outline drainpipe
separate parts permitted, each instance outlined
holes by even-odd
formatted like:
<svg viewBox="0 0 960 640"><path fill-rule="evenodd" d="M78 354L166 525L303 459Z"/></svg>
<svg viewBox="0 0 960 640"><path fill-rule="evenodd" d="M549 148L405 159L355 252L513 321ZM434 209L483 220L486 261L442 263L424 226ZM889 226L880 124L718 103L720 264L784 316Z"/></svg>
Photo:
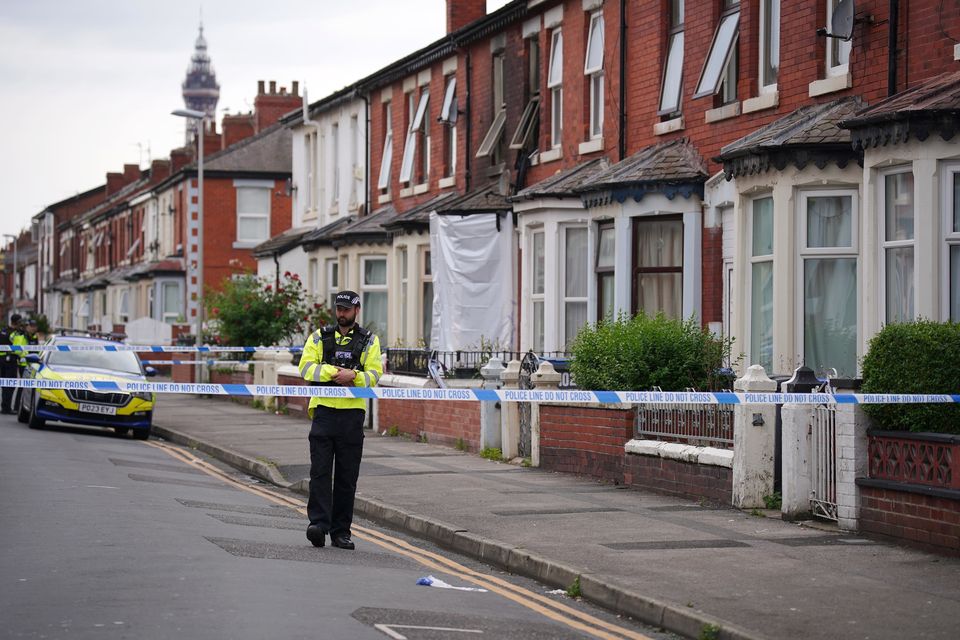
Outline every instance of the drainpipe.
<svg viewBox="0 0 960 640"><path fill-rule="evenodd" d="M892 96L896 94L897 74L897 46L899 19L899 0L890 0L889 5L888 46L888 96Z"/></svg>
<svg viewBox="0 0 960 640"><path fill-rule="evenodd" d="M275 282L274 291L279 291L279 267L278 252L275 252L272 254L275 265Z"/></svg>
<svg viewBox="0 0 960 640"><path fill-rule="evenodd" d="M626 32L627 28L626 15L626 0L620 0L620 26L619 45L620 49L619 72L619 129L618 152L618 160L624 160L626 153Z"/></svg>
<svg viewBox="0 0 960 640"><path fill-rule="evenodd" d="M465 50L466 73L465 84L465 112L464 114L466 122L465 143L465 189L464 193L469 193L471 182L471 162L472 160L471 153L472 121L471 106L471 58L469 50Z"/></svg>

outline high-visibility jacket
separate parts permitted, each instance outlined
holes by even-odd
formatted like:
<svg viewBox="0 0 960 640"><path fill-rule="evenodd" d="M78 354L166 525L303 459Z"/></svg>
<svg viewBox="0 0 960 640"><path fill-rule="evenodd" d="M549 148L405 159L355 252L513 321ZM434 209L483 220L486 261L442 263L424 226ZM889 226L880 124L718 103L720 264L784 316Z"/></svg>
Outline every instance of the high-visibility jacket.
<svg viewBox="0 0 960 640"><path fill-rule="evenodd" d="M322 330L318 330L309 336L304 346L298 368L303 378L309 382L328 383L336 376L338 368L323 359ZM371 334L359 358L359 368L355 370L353 385L359 387L371 387L376 385L382 376L383 369L379 339L375 334ZM308 414L312 417L314 408L320 405L338 409L366 409L366 400L359 398L321 398L315 397L310 400ZM358 334L355 327L345 335L341 335L338 326L333 334L336 345L340 347L349 347Z"/></svg>
<svg viewBox="0 0 960 640"><path fill-rule="evenodd" d="M16 346L26 346L31 343L25 333L20 331L16 331L10 334L11 345ZM18 359L18 365L21 367L25 367L27 363L24 355L21 355Z"/></svg>

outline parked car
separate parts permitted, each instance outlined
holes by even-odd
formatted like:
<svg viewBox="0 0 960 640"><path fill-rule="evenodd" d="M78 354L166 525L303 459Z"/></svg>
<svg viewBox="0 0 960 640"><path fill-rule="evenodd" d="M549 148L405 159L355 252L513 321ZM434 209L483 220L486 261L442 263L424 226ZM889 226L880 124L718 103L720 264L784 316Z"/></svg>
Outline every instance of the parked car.
<svg viewBox="0 0 960 640"><path fill-rule="evenodd" d="M18 420L34 429L43 428L48 420L68 423L112 428L121 435L131 432L135 439L147 439L151 432L155 394L148 392L104 392L87 390L29 389L23 388L18 396ZM135 351L120 351L93 350L89 351L48 351L27 356L28 365L23 377L47 380L109 380L118 382L141 381L157 373L153 368L143 366ZM120 344L109 340L76 336L54 336L46 344L57 346L103 346Z"/></svg>

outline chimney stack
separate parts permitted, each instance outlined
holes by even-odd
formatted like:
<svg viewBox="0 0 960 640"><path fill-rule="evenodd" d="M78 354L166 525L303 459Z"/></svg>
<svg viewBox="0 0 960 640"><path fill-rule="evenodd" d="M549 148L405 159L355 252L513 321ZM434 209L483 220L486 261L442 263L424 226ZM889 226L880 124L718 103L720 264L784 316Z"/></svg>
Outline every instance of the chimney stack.
<svg viewBox="0 0 960 640"><path fill-rule="evenodd" d="M269 83L270 92L266 94L259 92L255 99L254 104L255 129L257 133L278 122L282 116L301 107L301 102L298 94L298 84L294 82L295 91L289 94L283 86L277 93L277 82L272 79ZM262 87L262 81L257 85Z"/></svg>
<svg viewBox="0 0 960 640"><path fill-rule="evenodd" d="M446 0L447 10L447 35L469 24L486 16L487 12L486 7L486 0Z"/></svg>

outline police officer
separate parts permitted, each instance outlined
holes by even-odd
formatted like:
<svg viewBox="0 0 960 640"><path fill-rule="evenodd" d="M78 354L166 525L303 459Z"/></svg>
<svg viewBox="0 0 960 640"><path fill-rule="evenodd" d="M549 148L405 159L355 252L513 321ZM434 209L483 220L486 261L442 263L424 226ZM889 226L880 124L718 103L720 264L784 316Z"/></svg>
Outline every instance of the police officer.
<svg viewBox="0 0 960 640"><path fill-rule="evenodd" d="M9 326L0 330L0 345L12 346L20 341L21 318L20 314L13 314L10 318ZM0 378L18 378L18 356L10 351L0 351ZM11 403L15 388L4 386L0 392L0 414L13 414Z"/></svg>
<svg viewBox="0 0 960 640"><path fill-rule="evenodd" d="M362 455L365 400L357 398L313 398L309 403L308 412L312 419L309 439L311 462L309 497L307 510L309 521L306 536L315 547L323 547L326 533L330 534L333 546L352 550L355 546L350 536L356 487ZM301 376L312 383L327 386L375 386L383 374L379 337L357 324L361 304L359 296L351 291L341 291L335 297L336 326L328 326L316 331L307 339L299 364Z"/></svg>

